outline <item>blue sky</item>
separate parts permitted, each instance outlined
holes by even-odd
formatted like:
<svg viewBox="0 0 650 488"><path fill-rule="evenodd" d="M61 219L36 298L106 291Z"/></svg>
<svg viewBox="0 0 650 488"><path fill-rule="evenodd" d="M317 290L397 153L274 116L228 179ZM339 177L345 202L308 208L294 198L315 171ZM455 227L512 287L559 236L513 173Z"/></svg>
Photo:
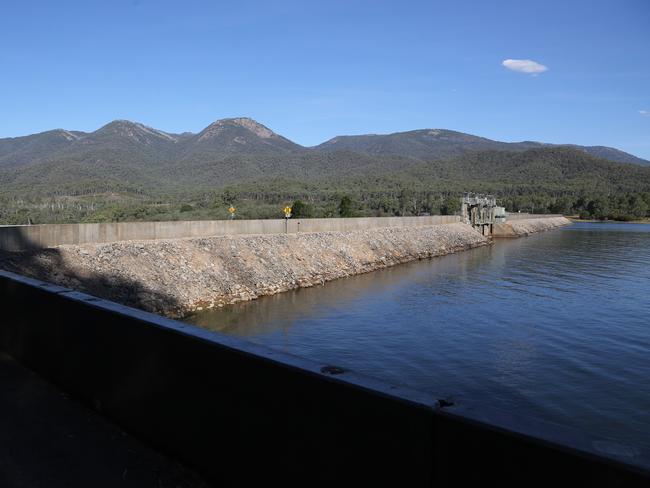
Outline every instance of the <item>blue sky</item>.
<svg viewBox="0 0 650 488"><path fill-rule="evenodd" d="M335 1L168 1L136 0L35 2L26 0L0 3L0 137L18 136L59 127L91 131L114 119L129 119L171 132L198 131L219 117L250 116L301 144L313 145L339 134L383 133L421 128L448 128L501 140L532 140L614 146L650 160L650 0L575 1ZM537 75L514 71L501 64L506 60L531 60L548 68Z"/></svg>

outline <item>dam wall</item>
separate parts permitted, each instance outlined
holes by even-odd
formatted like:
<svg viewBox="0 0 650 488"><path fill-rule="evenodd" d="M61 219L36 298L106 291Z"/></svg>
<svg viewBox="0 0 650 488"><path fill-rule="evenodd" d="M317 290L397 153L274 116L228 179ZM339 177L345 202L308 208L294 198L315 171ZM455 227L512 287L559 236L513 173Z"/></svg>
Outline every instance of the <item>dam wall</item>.
<svg viewBox="0 0 650 488"><path fill-rule="evenodd" d="M571 224L570 220L562 216L548 216L544 218L511 219L508 215L508 220L504 223L494 223L492 236L496 238L519 237L524 237L536 233L551 230L563 226Z"/></svg>
<svg viewBox="0 0 650 488"><path fill-rule="evenodd" d="M415 227L460 222L460 216L424 216L420 217L381 217L308 219L240 220L184 221L150 222L129 222L74 224L54 224L11 226L0 226L0 250L9 251L20 251L28 249L40 249L66 245L79 245L134 240L151 240L214 236L219 235L272 234L308 232L341 232L372 229L384 227Z"/></svg>
<svg viewBox="0 0 650 488"><path fill-rule="evenodd" d="M87 244L0 254L0 268L85 292L131 306L172 317L178 317L194 311L252 299L297 288L318 285L336 279L367 272L410 261L438 256L489 244L490 240L466 224L452 223L426 226L388 227L340 232L273 233L262 235L233 235L178 239L123 241L101 244ZM349 219L332 219L344 222Z"/></svg>
<svg viewBox="0 0 650 488"><path fill-rule="evenodd" d="M382 382L331 365L306 360L47 283L0 271L0 349L65 391L67 395L104 415L125 431L192 468L218 486L329 486L352 485L366 486L451 487L489 485L502 486L556 485L558 480L577 487L648 486L650 458L641 450L633 457L603 441L565 427L493 409L488 403L442 402L437 396Z"/></svg>

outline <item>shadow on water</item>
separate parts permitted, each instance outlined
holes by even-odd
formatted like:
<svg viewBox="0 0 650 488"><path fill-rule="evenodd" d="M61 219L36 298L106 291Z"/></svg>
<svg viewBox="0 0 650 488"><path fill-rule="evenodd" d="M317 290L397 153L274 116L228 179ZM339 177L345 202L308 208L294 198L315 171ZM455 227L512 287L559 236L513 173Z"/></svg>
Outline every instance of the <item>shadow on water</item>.
<svg viewBox="0 0 650 488"><path fill-rule="evenodd" d="M492 246L484 246L457 253L397 265L359 275L351 276L312 287L300 288L273 295L261 297L253 301L241 302L215 309L197 312L184 317L185 321L204 328L219 332L242 337L250 337L275 332L287 331L298 321L305 318L316 318L337 311L343 312L352 304L364 296L382 296L415 285L425 287L430 285L431 274L443 275L448 279L461 283L472 279L478 267L483 266L489 259L493 262L504 260L503 251ZM445 290L436 290L439 294Z"/></svg>
<svg viewBox="0 0 650 488"><path fill-rule="evenodd" d="M172 296L154 289L141 282L113 273L89 271L85 269L81 271L65 260L60 248L41 248L21 232L16 232L13 237L13 247L21 251L12 251L0 250L0 269L51 283L136 308L159 314L163 309L172 310L179 308L178 300Z"/></svg>
<svg viewBox="0 0 650 488"><path fill-rule="evenodd" d="M190 316L186 320L202 327L237 336L296 355L334 364L397 384L451 398L459 404L479 404L486 401L506 412L519 412L609 438L635 449L650 449L650 388L646 378L650 375L650 336L647 317L650 313L650 224L579 224L522 239L500 240L493 246L399 266L349 278Z"/></svg>

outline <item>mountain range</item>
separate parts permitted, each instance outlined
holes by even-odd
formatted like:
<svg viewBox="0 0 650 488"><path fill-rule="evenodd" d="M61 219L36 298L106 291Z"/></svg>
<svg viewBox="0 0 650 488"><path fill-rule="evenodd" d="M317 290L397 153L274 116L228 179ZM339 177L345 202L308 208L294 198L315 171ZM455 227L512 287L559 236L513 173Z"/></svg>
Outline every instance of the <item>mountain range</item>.
<svg viewBox="0 0 650 488"><path fill-rule="evenodd" d="M541 155L561 149L579 160L607 161L649 167L650 162L613 148L600 146L556 145L528 141L507 143L445 129L426 129L382 135L339 136L313 147L305 147L291 141L252 119L242 117L218 120L198 133L170 133L126 120L116 120L93 132L86 132L58 129L22 137L0 139L0 183L5 191L60 195L110 191L141 192L172 191L182 187L208 188L263 179L284 178L295 180L340 179L418 172L445 163L449 170L465 167L467 161L495 160L493 153L501 154L500 159L513 160L508 154L525 154ZM477 159L477 154L488 155Z"/></svg>
<svg viewBox="0 0 650 488"><path fill-rule="evenodd" d="M135 151L145 159L186 161L218 159L232 155L263 155L308 152L331 152L348 151L379 156L401 156L423 160L432 160L460 155L470 151L496 150L501 151L521 151L533 148L556 146L551 144L528 141L509 143L445 129L423 129L382 135L376 134L345 136L337 136L317 146L305 147L291 141L252 119L243 117L218 120L196 134L187 132L180 134L169 133L127 120L116 120L93 132L86 132L58 129L21 137L0 139L0 168L24 166L44 161L55 161L67 158L101 159L114 152L117 159L121 153ZM595 156L617 162L650 165L650 162L614 148L602 146L584 146L565 144Z"/></svg>

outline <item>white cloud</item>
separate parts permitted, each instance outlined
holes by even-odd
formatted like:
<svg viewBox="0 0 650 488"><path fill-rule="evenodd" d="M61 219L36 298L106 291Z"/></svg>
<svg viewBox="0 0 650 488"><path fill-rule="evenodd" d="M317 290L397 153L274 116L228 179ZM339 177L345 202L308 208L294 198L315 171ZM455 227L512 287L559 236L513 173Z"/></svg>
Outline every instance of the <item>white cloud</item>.
<svg viewBox="0 0 650 488"><path fill-rule="evenodd" d="M641 116L645 116L650 117L650 111L648 110L640 110L638 111Z"/></svg>
<svg viewBox="0 0 650 488"><path fill-rule="evenodd" d="M536 75L545 72L549 68L537 62L532 60L523 59L507 59L502 62L502 65L506 68L518 72L527 74Z"/></svg>

